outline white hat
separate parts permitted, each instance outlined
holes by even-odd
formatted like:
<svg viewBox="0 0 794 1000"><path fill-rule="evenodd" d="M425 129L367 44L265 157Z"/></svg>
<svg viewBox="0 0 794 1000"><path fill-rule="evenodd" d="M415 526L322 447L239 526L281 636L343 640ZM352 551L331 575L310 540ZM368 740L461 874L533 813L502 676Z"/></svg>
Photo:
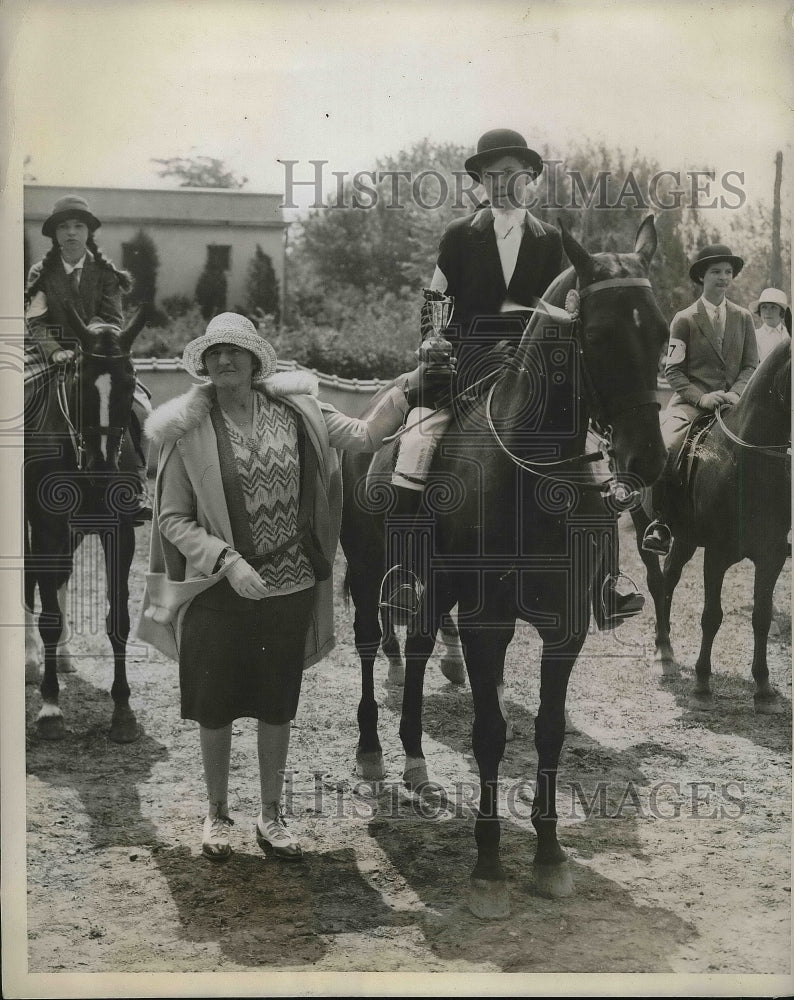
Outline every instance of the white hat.
<svg viewBox="0 0 794 1000"><path fill-rule="evenodd" d="M755 311L757 312L762 304L774 304L779 306L784 312L788 307L788 302L786 294L783 291L773 287L764 290L759 297L757 302Z"/></svg>
<svg viewBox="0 0 794 1000"><path fill-rule="evenodd" d="M231 312L224 312L211 319L204 334L186 345L183 352L182 365L187 372L195 377L206 381L206 369L203 363L203 356L209 347L218 344L229 344L243 348L250 352L260 361L261 369L256 375L257 380L268 378L277 371L277 357L273 346L259 334L251 321L244 316Z"/></svg>

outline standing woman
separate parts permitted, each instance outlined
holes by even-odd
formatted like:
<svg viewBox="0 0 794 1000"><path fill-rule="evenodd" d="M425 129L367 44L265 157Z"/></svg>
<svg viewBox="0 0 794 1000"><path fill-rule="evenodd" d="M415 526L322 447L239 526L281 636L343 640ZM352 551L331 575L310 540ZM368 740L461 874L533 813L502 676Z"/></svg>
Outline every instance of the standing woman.
<svg viewBox="0 0 794 1000"><path fill-rule="evenodd" d="M296 716L303 668L321 659L334 646L332 569L341 518L341 482L336 449L373 451L402 424L408 406L403 389L391 388L368 420L352 418L317 400L317 378L305 372L276 373L276 353L244 316L226 312L211 319L204 334L185 347L182 366L203 383L156 409L146 424L147 434L160 446L150 566L138 636L179 661L182 717L198 721L209 806L203 830L202 852L211 859L224 860L231 852L228 791L232 722L239 717L257 718L261 808L255 834L261 848L285 859L301 858L301 845L284 823L280 806L292 719ZM419 368L399 380L408 389L418 389L421 376Z"/></svg>
<svg viewBox="0 0 794 1000"><path fill-rule="evenodd" d="M97 246L94 235L101 224L83 197L71 194L60 198L42 226L42 234L51 239L52 245L42 260L31 266L25 291L26 321L28 335L46 364L63 364L74 359L73 345L79 341L66 306L72 306L87 326L97 322L123 326L122 295L132 289L132 278L128 273L117 268ZM122 443L121 466L124 471L136 474L138 487L135 508L127 514L137 523L151 518L147 479L147 456L142 437L143 422L151 411L147 390L136 381L129 431Z"/></svg>

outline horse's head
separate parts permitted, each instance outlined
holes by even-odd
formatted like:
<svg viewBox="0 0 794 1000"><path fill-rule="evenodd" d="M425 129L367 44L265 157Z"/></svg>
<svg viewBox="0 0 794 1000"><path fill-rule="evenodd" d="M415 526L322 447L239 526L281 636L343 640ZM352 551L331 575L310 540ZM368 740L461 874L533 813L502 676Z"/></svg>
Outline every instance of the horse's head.
<svg viewBox="0 0 794 1000"><path fill-rule="evenodd" d="M135 383L135 373L130 354L131 345L145 324L146 312L142 306L125 328L109 323L93 323L87 326L72 308L71 311L72 327L78 337L80 352L73 393L75 423L84 453L84 468L90 475L117 473L122 440L130 419Z"/></svg>
<svg viewBox="0 0 794 1000"><path fill-rule="evenodd" d="M600 429L608 433L616 474L634 488L652 483L661 473L665 455L660 430L656 390L659 357L669 330L656 302L648 277L649 266L658 244L653 216L643 221L636 235L634 250L629 253L589 253L562 227L563 244L576 272L580 301L580 324L578 332L582 362L582 376L591 418Z"/></svg>

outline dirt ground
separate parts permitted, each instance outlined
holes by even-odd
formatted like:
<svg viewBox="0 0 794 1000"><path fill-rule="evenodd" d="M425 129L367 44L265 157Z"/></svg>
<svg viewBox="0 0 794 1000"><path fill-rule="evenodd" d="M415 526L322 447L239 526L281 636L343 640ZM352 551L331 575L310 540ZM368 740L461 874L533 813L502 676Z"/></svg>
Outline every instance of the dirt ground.
<svg viewBox="0 0 794 1000"><path fill-rule="evenodd" d="M577 992L594 988L600 974L703 975L703 991L719 993L729 975L791 975L791 670L790 565L787 561L775 594L776 624L769 646L770 671L785 708L777 717L754 714L750 679L752 566L746 562L729 571L724 590L725 621L715 644L714 711L696 711L688 701L699 638L701 556L687 566L674 606L676 651L685 668L681 680L663 681L652 663L651 607L613 634L591 634L572 677L558 799L562 842L570 856L577 894L552 902L533 891L534 832L528 819L534 778L533 716L538 704L538 640L533 628L520 628L508 654L507 706L517 733L502 762L503 860L509 879L512 909L509 919L483 923L466 910L468 878L475 859L472 800L476 794L476 769L470 746L470 688L450 685L432 659L427 671L424 746L437 793L424 801L413 798L401 787L402 755L397 732L401 690L386 687L387 660L378 660L376 686L388 779L377 789L355 777L356 712L359 684L350 610L338 599L338 648L305 675L301 706L292 732L288 823L301 837L307 857L302 865L283 865L262 855L252 836L258 796L254 723L242 720L235 728L231 782L234 855L224 866L200 857L203 787L196 726L180 719L176 665L138 644L130 652L129 675L142 738L126 747L108 742L110 668L95 547L84 544L71 600L79 671L62 679L67 738L55 745L36 736L37 688L27 687L27 957L29 973L214 973L208 988L177 977L161 995L223 995L228 974L245 973L253 994L355 995L358 972L387 974L364 989L372 994L444 993L441 977L417 988L411 974L457 974L459 993L555 992L545 973L581 973ZM137 616L149 529L139 529L131 611ZM622 524L624 569L645 585L628 523Z"/></svg>

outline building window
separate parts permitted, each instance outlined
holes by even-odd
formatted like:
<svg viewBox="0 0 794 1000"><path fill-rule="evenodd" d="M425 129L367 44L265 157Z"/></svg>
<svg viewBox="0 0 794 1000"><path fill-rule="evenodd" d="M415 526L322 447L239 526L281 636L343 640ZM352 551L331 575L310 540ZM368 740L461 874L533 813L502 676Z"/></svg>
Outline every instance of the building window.
<svg viewBox="0 0 794 1000"><path fill-rule="evenodd" d="M207 246L207 265L208 269L216 269L226 271L230 269L231 246L211 244Z"/></svg>

